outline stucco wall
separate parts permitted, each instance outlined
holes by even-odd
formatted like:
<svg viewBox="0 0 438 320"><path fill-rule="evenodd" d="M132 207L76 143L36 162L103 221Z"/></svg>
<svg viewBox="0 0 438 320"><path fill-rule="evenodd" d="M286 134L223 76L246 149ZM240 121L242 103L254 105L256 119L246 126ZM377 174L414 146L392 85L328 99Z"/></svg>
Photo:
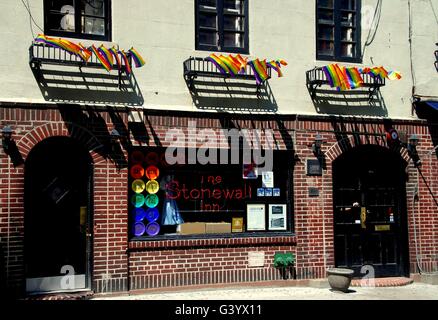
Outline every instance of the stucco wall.
<svg viewBox="0 0 438 320"><path fill-rule="evenodd" d="M320 113L345 114L399 118L412 118L411 105L412 82L409 37L409 3L411 12L413 66L415 70L416 94L432 96L438 96L438 74L433 65L435 45L438 41L437 24L433 9L438 13L438 0L386 0L382 2L381 16L374 40L364 50L364 45L367 39L378 0L363 0L362 34L363 66L381 65L400 71L404 78L400 81L388 81L382 92L383 102L378 106L356 109L352 106L346 107L316 109L305 86L305 71L327 63L315 59L315 1L301 0L277 0L271 1L251 0L249 4L249 35L250 57L283 58L290 63L284 70L285 77L281 79L274 77L268 82L280 114L311 114ZM112 0L112 41L127 49L133 46L142 54L148 64L143 68L134 70L144 101L144 108L164 109L197 110L183 77L183 61L191 55L205 57L209 52L195 51L195 27L194 0L157 1L153 0ZM32 39L29 16L23 4L13 0L2 0L0 4L0 35L4 43L1 47L0 74L2 81L0 101L17 101L44 102L44 97L28 64L28 49ZM33 16L38 25L43 27L43 0L29 0ZM34 24L33 31L35 35L40 31Z"/></svg>

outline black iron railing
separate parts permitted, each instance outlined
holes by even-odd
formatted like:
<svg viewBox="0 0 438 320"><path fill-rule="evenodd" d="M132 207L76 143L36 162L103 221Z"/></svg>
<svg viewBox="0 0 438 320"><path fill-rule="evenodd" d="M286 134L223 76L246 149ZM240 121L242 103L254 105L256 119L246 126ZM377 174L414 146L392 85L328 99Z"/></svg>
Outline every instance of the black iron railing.
<svg viewBox="0 0 438 320"><path fill-rule="evenodd" d="M247 64L244 74L233 75L221 73L215 65L211 61L204 58L194 57L190 57L189 59L185 60L183 64L184 70L184 75L185 79L189 81L200 76L209 77L229 78L244 79L252 80L255 79L254 73L251 67ZM269 79L271 76L271 71L268 67L267 73L268 71Z"/></svg>
<svg viewBox="0 0 438 320"><path fill-rule="evenodd" d="M89 68L104 68L93 53L87 62L83 61L81 58L62 49L49 46L42 43L33 43L29 48L29 63L32 69L39 69L44 64L56 65L65 66L75 66L80 68L80 69L84 67ZM126 68L123 64L120 69L115 63L111 68L118 71L119 79L119 86L121 82L122 73L126 73ZM131 66L132 64L132 59L128 54L128 60Z"/></svg>
<svg viewBox="0 0 438 320"><path fill-rule="evenodd" d="M306 72L306 84L313 98L315 98L317 88L323 85L329 85L330 83L325 73L322 68L315 68ZM372 97L380 87L385 86L385 79L378 76L374 76L370 74L363 74L362 77L364 82L361 88L368 88L369 92L370 100Z"/></svg>

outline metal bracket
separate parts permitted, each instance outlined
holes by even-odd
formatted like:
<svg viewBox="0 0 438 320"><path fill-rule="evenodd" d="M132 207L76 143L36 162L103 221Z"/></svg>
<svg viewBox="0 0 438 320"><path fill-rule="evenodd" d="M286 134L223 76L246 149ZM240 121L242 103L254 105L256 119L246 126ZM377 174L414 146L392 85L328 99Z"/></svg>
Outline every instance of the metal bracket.
<svg viewBox="0 0 438 320"><path fill-rule="evenodd" d="M436 60L434 64L437 71L438 73L438 50L437 50L434 52Z"/></svg>

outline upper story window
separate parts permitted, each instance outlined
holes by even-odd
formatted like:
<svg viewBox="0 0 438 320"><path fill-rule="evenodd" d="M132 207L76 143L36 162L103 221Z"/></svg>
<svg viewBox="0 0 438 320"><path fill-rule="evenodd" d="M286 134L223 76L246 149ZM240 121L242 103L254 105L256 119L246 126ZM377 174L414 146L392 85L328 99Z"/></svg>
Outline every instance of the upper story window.
<svg viewBox="0 0 438 320"><path fill-rule="evenodd" d="M360 43L361 31L360 27L361 7L361 0L317 0L316 27L316 35L317 59L324 60L331 60L349 62L361 62L361 52Z"/></svg>
<svg viewBox="0 0 438 320"><path fill-rule="evenodd" d="M111 0L44 0L44 26L45 34L48 35L75 38L90 39L107 41L111 41L111 22L110 11Z"/></svg>
<svg viewBox="0 0 438 320"><path fill-rule="evenodd" d="M248 53L248 0L196 0L196 49L201 50L218 51L238 53Z"/></svg>

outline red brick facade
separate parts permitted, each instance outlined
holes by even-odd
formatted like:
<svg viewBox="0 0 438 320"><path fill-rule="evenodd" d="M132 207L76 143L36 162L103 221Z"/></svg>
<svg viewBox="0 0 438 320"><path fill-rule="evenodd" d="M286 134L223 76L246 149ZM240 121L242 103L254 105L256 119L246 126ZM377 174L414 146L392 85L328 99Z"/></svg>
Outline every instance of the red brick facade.
<svg viewBox="0 0 438 320"><path fill-rule="evenodd" d="M2 150L0 154L0 234L4 257L4 267L8 287L22 290L24 286L23 238L24 234L24 162L28 154L37 143L51 136L68 136L79 141L88 149L93 160L94 177L93 198L93 255L92 289L98 292L124 291L159 287L273 280L282 279L272 264L274 252L287 251L296 253L296 279L323 278L327 267L334 266L332 162L345 151L358 145L373 144L387 147L385 132L389 121L355 118L336 118L263 115L259 116L229 115L220 117L216 114L145 111L144 130L140 133L130 132L127 110L106 108L95 109L75 106L3 105L0 109L1 126L11 125L15 131L12 137L22 159L13 158ZM197 128L211 128L272 129L275 133L276 149L295 149L293 180L294 234L280 237L242 237L219 239L148 241L136 242L128 240L127 192L128 188L127 151L130 145L166 146L165 135L169 128L187 128L189 121L196 121ZM394 121L389 126L408 135L415 133L420 137L419 156L422 161L421 176L411 162L408 163L407 195L410 273L418 273L418 264L423 271L438 271L438 207L433 195L438 195L438 164L437 153L432 151L438 140L437 125L421 121ZM322 148L326 156L326 167L322 176L316 177L306 176L305 159L314 157L310 146L318 132L323 136L325 143ZM109 132L114 128L129 138L121 141L120 148L109 154L105 151L109 141ZM250 251L262 251L266 254L264 267L248 267L247 258ZM319 197L309 197L308 187L317 187L320 191ZM400 148L400 156L409 162L409 156L405 148ZM412 202L416 187L420 193L418 201Z"/></svg>

